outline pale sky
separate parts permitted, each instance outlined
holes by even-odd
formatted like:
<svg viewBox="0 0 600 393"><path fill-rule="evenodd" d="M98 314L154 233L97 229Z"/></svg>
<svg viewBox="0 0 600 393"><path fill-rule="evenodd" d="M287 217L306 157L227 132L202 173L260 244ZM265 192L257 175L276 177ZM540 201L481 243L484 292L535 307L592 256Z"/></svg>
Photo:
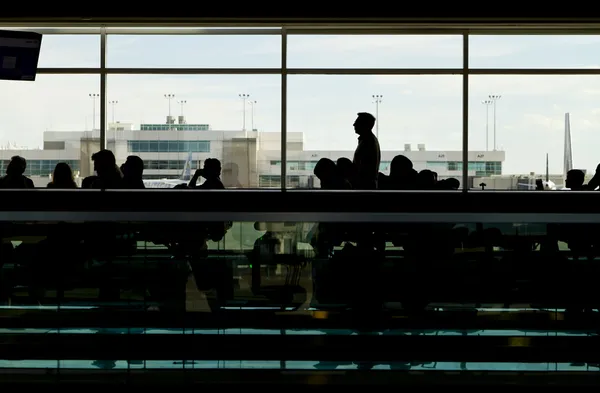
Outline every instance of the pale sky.
<svg viewBox="0 0 600 393"><path fill-rule="evenodd" d="M353 150L357 144L352 125L357 112L366 111L375 114L374 94L384 95L379 110L379 138L383 150L403 150L404 143L424 143L428 150L460 150L462 146L462 77L458 75L289 75L288 80L288 131L305 133L305 150ZM570 112L575 167L593 171L600 159L593 146L600 146L600 75L573 76L565 75L471 75L469 106L470 150L485 150L486 107L480 102L492 94L502 95L497 104L497 147L506 151L504 174L544 172L546 152L550 154L550 171L562 173L564 113ZM189 123L209 123L214 130L240 130L243 122L241 93L250 94L249 100L256 101L254 124L260 131L279 132L281 128L281 75L108 75L107 100L117 100L114 120L135 123L164 123L169 108L164 94L175 94L171 114L179 116L181 108L176 101L185 100L184 112ZM36 82L2 82L0 125L0 145L10 142L31 148L42 147L42 131L79 131L93 128L93 103L89 93L99 93L99 75L38 75ZM288 36L288 68L462 68L462 36ZM281 38L277 36L112 36L107 41L107 67L234 68L272 68L281 66ZM470 41L470 67L475 68L600 68L600 36L471 36ZM100 63L100 40L98 36L68 36L46 35L43 39L39 67L98 67ZM490 107L489 136L491 149L493 137L493 112ZM246 105L246 126L250 129L252 118L250 105ZM96 127L99 128L99 104L96 100ZM108 121L112 120L112 107L108 104Z"/></svg>

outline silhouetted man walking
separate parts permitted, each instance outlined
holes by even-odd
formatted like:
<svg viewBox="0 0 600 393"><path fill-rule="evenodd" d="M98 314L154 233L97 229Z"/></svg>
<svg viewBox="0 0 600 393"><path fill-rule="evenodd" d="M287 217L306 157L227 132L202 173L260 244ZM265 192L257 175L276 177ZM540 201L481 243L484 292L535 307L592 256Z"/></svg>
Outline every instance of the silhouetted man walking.
<svg viewBox="0 0 600 393"><path fill-rule="evenodd" d="M353 162L357 171L357 184L354 189L372 190L377 189L377 181L379 170L381 156L379 143L377 137L373 134L372 130L375 124L376 119L371 113L359 113L354 125L355 132L359 135L357 147L354 154Z"/></svg>

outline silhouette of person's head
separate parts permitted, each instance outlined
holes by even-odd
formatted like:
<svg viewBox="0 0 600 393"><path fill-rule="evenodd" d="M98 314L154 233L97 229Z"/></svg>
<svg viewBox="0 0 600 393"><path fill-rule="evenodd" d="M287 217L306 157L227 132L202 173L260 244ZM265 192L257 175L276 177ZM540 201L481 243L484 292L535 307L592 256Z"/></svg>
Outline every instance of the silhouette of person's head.
<svg viewBox="0 0 600 393"><path fill-rule="evenodd" d="M407 174L413 172L413 164L410 159L403 155L396 155L392 160L390 164L390 176L402 176Z"/></svg>
<svg viewBox="0 0 600 393"><path fill-rule="evenodd" d="M204 161L203 172L203 177L207 179L212 179L219 178L221 174L221 164L219 160L215 158L209 158Z"/></svg>
<svg viewBox="0 0 600 393"><path fill-rule="evenodd" d="M67 163L63 162L59 162L55 167L52 177L52 182L55 184L69 184L73 183L73 173L70 167Z"/></svg>
<svg viewBox="0 0 600 393"><path fill-rule="evenodd" d="M339 157L336 162L337 167L341 175L348 180L352 181L356 175L356 168L353 163L349 158L345 157Z"/></svg>
<svg viewBox="0 0 600 393"><path fill-rule="evenodd" d="M426 169L424 169L418 173L418 183L420 187L427 189L432 188L434 187L436 182L434 172L430 170Z"/></svg>
<svg viewBox="0 0 600 393"><path fill-rule="evenodd" d="M460 182L458 179L454 178L448 178L444 180L444 189L453 190L458 190L460 187Z"/></svg>
<svg viewBox="0 0 600 393"><path fill-rule="evenodd" d="M125 162L121 167L121 171L123 172L124 177L138 179L142 178L144 167L144 163L142 159L138 156L130 155L132 156L128 156Z"/></svg>
<svg viewBox="0 0 600 393"><path fill-rule="evenodd" d="M565 183L566 187L572 190L577 190L581 189L585 180L585 175L583 171L577 169L573 169L567 172L567 177Z"/></svg>
<svg viewBox="0 0 600 393"><path fill-rule="evenodd" d="M99 177L110 175L116 172L116 159L112 151L108 150L102 150L91 155L94 162L94 169Z"/></svg>
<svg viewBox="0 0 600 393"><path fill-rule="evenodd" d="M6 169L6 174L10 176L18 176L22 175L25 171L27 166L26 159L20 156L13 156Z"/></svg>
<svg viewBox="0 0 600 393"><path fill-rule="evenodd" d="M356 134L363 135L367 134L371 132L375 124L376 119L371 113L362 112L357 114L357 117L353 125L355 130Z"/></svg>
<svg viewBox="0 0 600 393"><path fill-rule="evenodd" d="M316 164L313 172L316 177L320 180L322 185L329 183L335 178L338 169L335 162L328 158L321 158Z"/></svg>

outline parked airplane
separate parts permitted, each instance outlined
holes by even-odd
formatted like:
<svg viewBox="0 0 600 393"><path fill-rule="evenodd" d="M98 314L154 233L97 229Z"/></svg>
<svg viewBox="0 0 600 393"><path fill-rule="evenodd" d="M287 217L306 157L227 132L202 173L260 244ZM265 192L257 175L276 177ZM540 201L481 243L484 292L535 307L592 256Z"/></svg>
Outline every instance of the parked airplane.
<svg viewBox="0 0 600 393"><path fill-rule="evenodd" d="M538 184L542 186L543 190L568 190L564 183L568 172L573 168L572 149L570 123L570 114L565 112L564 135L564 140L563 153L564 157L563 170L563 185L557 185L549 179L548 158L548 154L546 154L546 171L545 180L537 179L535 183L519 183L518 186L530 189L530 190L539 189Z"/></svg>
<svg viewBox="0 0 600 393"><path fill-rule="evenodd" d="M535 183L519 183L518 186L521 187L526 187L531 190L539 190L538 184L542 183L541 184L544 190L545 191L568 190L568 189L564 184L558 185L551 180L550 179L550 173L548 169L548 155L546 152L546 176L545 180L539 179L536 180ZM566 173L564 175L566 178Z"/></svg>
<svg viewBox="0 0 600 393"><path fill-rule="evenodd" d="M188 152L188 157L184 165L183 171L179 178L150 179L144 180L143 181L146 188L172 188L180 184L187 184L191 179L192 152Z"/></svg>
<svg viewBox="0 0 600 393"><path fill-rule="evenodd" d="M526 187L531 190L535 190L538 189L538 184L541 183L541 185L545 191L564 190L568 190L564 184L560 185L557 185L552 181L549 178L548 154L546 154L546 169L545 180L537 179L535 183L518 183L518 187Z"/></svg>

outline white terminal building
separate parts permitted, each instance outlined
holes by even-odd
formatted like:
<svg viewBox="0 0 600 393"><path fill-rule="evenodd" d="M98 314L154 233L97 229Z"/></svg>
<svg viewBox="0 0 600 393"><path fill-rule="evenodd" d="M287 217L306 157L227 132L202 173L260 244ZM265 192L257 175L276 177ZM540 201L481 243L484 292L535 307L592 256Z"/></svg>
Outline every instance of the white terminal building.
<svg viewBox="0 0 600 393"><path fill-rule="evenodd" d="M181 176L187 160L191 155L191 172L202 166L202 162L208 158L218 158L223 166L222 180L226 187L242 187L247 188L266 187L281 188L281 134L277 132L262 132L258 130L214 130L207 124L188 124L183 116L178 117L168 116L166 124L141 124L137 130L133 124L117 122L108 124L106 135L108 149L113 151L119 165L130 155L137 155L145 161L144 179L176 179ZM45 187L50 180L55 166L58 162L68 162L79 180L94 173L91 155L100 149L100 130L88 131L44 131L43 149L32 150L7 147L0 150L0 171L4 173L10 158L18 154L27 160L27 169L25 174L33 180L36 187ZM354 151L337 151L305 150L303 132L287 132L287 186L293 188L319 187L319 183L312 171L320 158L329 158L335 161L342 156L352 159ZM380 171L388 174L390 161L397 155L401 154L411 159L416 170L428 169L437 172L439 179L453 177L462 180L462 151L428 151L423 143L413 146L407 143L402 151L382 151ZM484 178L500 177L505 156L504 151L469 151L469 187L476 187ZM513 180L505 185L510 189Z"/></svg>

